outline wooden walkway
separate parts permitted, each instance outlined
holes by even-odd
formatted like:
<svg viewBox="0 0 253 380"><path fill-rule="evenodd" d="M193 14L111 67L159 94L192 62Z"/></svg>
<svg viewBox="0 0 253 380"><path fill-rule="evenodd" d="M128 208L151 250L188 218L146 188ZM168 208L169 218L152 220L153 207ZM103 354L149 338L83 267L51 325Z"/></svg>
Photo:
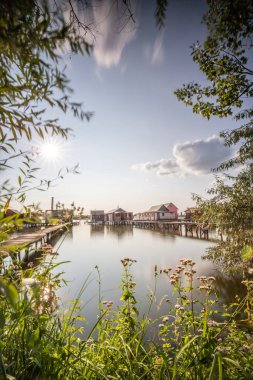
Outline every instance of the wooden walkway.
<svg viewBox="0 0 253 380"><path fill-rule="evenodd" d="M65 223L60 225L50 227L34 232L30 232L25 234L21 234L15 237L9 239L3 242L0 246L0 256L7 256L8 252L15 251L26 248L33 244L37 244L39 242L44 243L48 241L52 236L54 234L65 231L72 223Z"/></svg>

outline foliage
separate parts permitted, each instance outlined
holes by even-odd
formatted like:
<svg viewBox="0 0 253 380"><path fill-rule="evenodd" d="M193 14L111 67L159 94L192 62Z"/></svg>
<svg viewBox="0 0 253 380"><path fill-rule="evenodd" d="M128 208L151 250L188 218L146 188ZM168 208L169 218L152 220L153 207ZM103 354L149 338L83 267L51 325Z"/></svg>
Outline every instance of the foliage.
<svg viewBox="0 0 253 380"><path fill-rule="evenodd" d="M200 224L208 221L209 228L213 229L218 227L218 233L221 239L217 242L216 246L209 248L206 257L219 263L225 270L243 269L246 275L249 263L253 261L252 240L253 212L253 189L252 185L253 179L253 164L248 169L241 171L238 176L234 177L230 175L226 175L227 180L226 182L220 178L216 177L216 182L214 187L207 191L211 196L211 200L207 201L196 195L193 197L201 209L201 214L197 219ZM249 253L246 255L244 254L245 250Z"/></svg>
<svg viewBox="0 0 253 380"><path fill-rule="evenodd" d="M197 287L192 286L195 280L194 261L187 259L181 260L174 273L170 274L171 268L160 269L160 276L166 276L173 285L177 298L175 306L167 298L168 312L157 321L150 321L149 313L138 319L138 304L134 294L135 284L129 270L134 260L122 259L123 268L121 305L114 307L114 302L100 300L98 320L89 333L84 334L84 320L80 316L80 307L77 299L69 309L59 312L56 307L56 297L55 292L60 283L60 274L55 274L54 266L51 260L42 260L39 267L31 268L25 270L17 269L17 264L9 269L2 269L6 273L0 279L1 294L0 299L1 308L0 323L0 363L1 378L8 379L10 375L19 380L52 379L192 379L249 379L252 373L253 365L251 330L252 330L252 281L246 281L247 294L245 298L233 305L232 310L216 311L217 299L213 292L214 278L201 276ZM153 340L144 339L151 325L157 333ZM245 309L244 322L240 322L241 314Z"/></svg>
<svg viewBox="0 0 253 380"><path fill-rule="evenodd" d="M205 76L209 85L201 85L197 83L190 83L175 92L176 96L187 105L191 106L194 112L199 114L208 119L212 116L224 117L233 116L236 121L243 122L247 120L245 124L234 130L221 132L221 136L225 138L225 144L229 146L240 142L241 145L236 156L220 168L230 167L236 164L243 164L253 157L253 135L252 122L253 108L251 107L250 100L253 96L253 85L252 78L253 72L250 67L251 63L250 58L252 46L253 22L253 7L252 2L245 0L241 1L233 0L226 0L219 2L212 0L208 0L209 9L204 17L204 22L208 29L208 35L203 45L198 42L192 46L192 55L193 59L198 65L200 70ZM246 107L249 108L243 109L238 113L236 109Z"/></svg>
<svg viewBox="0 0 253 380"><path fill-rule="evenodd" d="M80 53L89 52L91 47L72 25L67 23L64 17L63 8L52 9L46 1L38 2L31 0L20 1L2 1L0 11L1 18L0 23L0 38L1 53L0 58L1 76L1 107L0 111L1 123L1 149L7 153L13 149L13 143L17 143L20 138L24 136L30 141L35 133L43 139L44 133L59 134L65 138L70 130L60 127L57 119L43 120L46 108L58 106L64 113L71 109L75 116L90 118L88 113L82 112L81 105L71 100L72 91L68 84L68 79L58 65L60 60L60 52L67 47L74 53Z"/></svg>
<svg viewBox="0 0 253 380"><path fill-rule="evenodd" d="M208 0L208 10L203 20L207 27L208 34L202 46L198 41L192 48L192 56L207 80L207 84L190 83L175 92L179 100L192 107L193 111L208 119L213 116L222 118L231 117L242 125L237 128L223 131L219 134L224 140L224 144L228 146L235 146L237 150L233 157L219 166L216 170L226 170L231 168L242 169L238 177L229 175L222 178L216 177L216 184L207 193L212 196L210 201L195 195L194 197L202 214L200 221L207 221L211 225L217 227L220 233L225 236L225 240L209 251L208 257L216 260L227 268L245 264L241 252L248 247L252 252L253 244L253 221L252 217L253 199L253 183L252 170L253 148L253 109L250 101L253 96L253 87L251 61L253 29L253 5L251 1L224 0L219 2L212 0Z"/></svg>
<svg viewBox="0 0 253 380"><path fill-rule="evenodd" d="M156 4L155 17L156 23L159 29L160 29L165 26L166 13L168 5L168 0L156 0Z"/></svg>
<svg viewBox="0 0 253 380"><path fill-rule="evenodd" d="M63 53L67 51L73 54L82 53L90 53L91 46L66 14L65 9L67 1L63 1L58 4L45 0L39 1L33 0L15 1L2 0L0 6L0 144L0 152L1 156L0 165L1 170L15 166L18 158L18 168L17 183L12 189L8 182L2 184L0 189L2 198L16 196L17 201L24 202L26 192L34 189L45 190L54 182L62 178L68 172L76 172L78 168L66 169L58 174L57 178L36 180L38 166L35 161L38 153L34 150L20 150L20 142L26 140L30 142L36 137L43 139L47 136L58 135L63 138L67 138L71 128L64 128L60 123L59 117L48 118L49 108L55 113L55 107L60 112L72 112L75 117L89 120L92 114L83 110L82 104L73 100L71 88L62 63Z"/></svg>

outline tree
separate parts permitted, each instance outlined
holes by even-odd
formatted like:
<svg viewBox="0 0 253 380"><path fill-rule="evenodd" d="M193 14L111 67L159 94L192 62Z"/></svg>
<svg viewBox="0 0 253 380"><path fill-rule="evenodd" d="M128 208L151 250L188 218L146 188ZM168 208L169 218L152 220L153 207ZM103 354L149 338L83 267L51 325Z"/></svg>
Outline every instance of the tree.
<svg viewBox="0 0 253 380"><path fill-rule="evenodd" d="M69 53L90 53L92 47L87 41L85 35L78 29L73 21L64 13L67 1L55 2L40 1L34 0L14 1L2 0L0 4L0 137L0 169L9 168L13 159L20 156L22 163L19 168L18 187L16 190L22 202L24 193L29 187L28 183L33 179L36 171L33 160L35 151L22 151L19 145L21 140L25 139L31 142L35 135L43 140L46 135L59 135L64 138L68 136L70 129L61 125L58 117L49 119L46 112L49 108L57 107L58 111L66 112L71 111L77 118L90 120L91 113L83 110L81 103L72 100L72 90L61 63L62 53L67 49ZM1 187L2 195L13 193L5 182ZM49 182L45 180L39 182L38 187L47 187ZM60 172L59 177L64 174Z"/></svg>
<svg viewBox="0 0 253 380"><path fill-rule="evenodd" d="M19 139L24 136L30 141L35 133L43 139L44 133L59 134L65 138L70 130L59 125L57 118L43 120L47 107L58 107L64 112L71 110L77 117L89 119L90 114L83 111L80 103L73 102L71 98L72 90L69 86L68 79L59 65L61 58L59 54L67 46L71 53L79 53L90 52L91 47L73 25L65 21L62 7L50 10L46 1L26 0L21 2L16 0L12 1L2 0L0 6L0 45L1 49L0 62L0 68L1 72L0 79L1 92L0 97L1 104L0 113L1 126L0 130L1 140L1 150L8 152Z"/></svg>
<svg viewBox="0 0 253 380"><path fill-rule="evenodd" d="M239 147L233 158L221 164L217 171L226 170L233 168L240 168L239 176L228 174L224 178L216 177L216 185L207 192L214 197L207 201L198 196L194 197L202 212L202 220L208 220L210 224L217 226L220 232L226 236L226 240L209 250L207 257L223 263L226 268L240 264L252 258L253 236L253 108L250 102L253 96L253 71L251 67L252 62L250 58L253 46L253 3L248 0L208 0L208 10L203 19L208 31L207 37L202 45L198 42L192 46L192 57L206 77L209 85L202 85L198 83L190 83L177 90L175 93L179 100L192 107L193 111L208 119L213 116L217 116L221 118L229 117L242 124L238 128L222 131L219 135L224 138L224 143L228 146L235 145Z"/></svg>

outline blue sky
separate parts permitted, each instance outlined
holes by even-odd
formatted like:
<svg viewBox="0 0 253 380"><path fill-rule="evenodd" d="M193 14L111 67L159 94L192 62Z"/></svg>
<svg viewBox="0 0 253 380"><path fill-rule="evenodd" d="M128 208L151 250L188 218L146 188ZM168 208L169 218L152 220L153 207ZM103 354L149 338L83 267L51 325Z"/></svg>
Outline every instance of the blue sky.
<svg viewBox="0 0 253 380"><path fill-rule="evenodd" d="M56 109L54 116L61 117L62 126L72 128L74 136L66 142L59 142L62 148L61 157L54 162L41 160L41 177L53 177L62 166L72 166L79 162L81 174L68 176L56 186L45 192L30 192L28 201L40 202L42 208L49 208L51 196L67 205L74 201L85 208L86 214L92 209L109 210L118 206L133 212L144 211L154 204L173 202L182 212L187 206L192 206L191 193L205 194L205 189L212 185L213 179L210 169L229 157L231 151L224 147L218 136L220 130L231 128L231 121L215 119L208 121L192 113L191 109L178 102L173 92L184 83L204 80L196 65L192 63L190 45L205 37L205 26L200 22L205 9L205 2L200 0L174 0L169 2L165 28L160 31L156 27L153 15L154 9L151 1L138 2L135 25L130 24L119 33L119 25L115 25L115 11L107 5L115 2L107 1L103 7L98 7L93 16L97 33L94 50L91 56L71 56L66 54L63 59L67 67L66 72L73 88L75 99L83 102L86 110L94 111L94 115L89 123L81 122L70 115L61 116Z"/></svg>

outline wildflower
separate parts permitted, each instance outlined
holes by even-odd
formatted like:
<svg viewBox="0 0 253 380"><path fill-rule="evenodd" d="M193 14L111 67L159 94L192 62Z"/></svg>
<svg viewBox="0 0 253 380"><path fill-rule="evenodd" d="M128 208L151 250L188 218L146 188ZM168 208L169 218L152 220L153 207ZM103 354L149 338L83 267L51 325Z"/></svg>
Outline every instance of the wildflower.
<svg viewBox="0 0 253 380"><path fill-rule="evenodd" d="M112 301L106 301L106 300L101 303L108 308L108 309L112 307L114 302Z"/></svg>
<svg viewBox="0 0 253 380"><path fill-rule="evenodd" d="M162 320L163 324L164 322L168 322L169 321L169 317L167 316L165 316Z"/></svg>
<svg viewBox="0 0 253 380"><path fill-rule="evenodd" d="M130 263L136 263L137 261L137 260L129 258L125 258L121 260L121 264L122 262L123 266L126 266Z"/></svg>
<svg viewBox="0 0 253 380"><path fill-rule="evenodd" d="M199 289L202 290L210 290L211 288L211 286L209 285L202 285L204 286L200 286Z"/></svg>
<svg viewBox="0 0 253 380"><path fill-rule="evenodd" d="M176 309L180 309L181 305L177 303L175 306Z"/></svg>
<svg viewBox="0 0 253 380"><path fill-rule="evenodd" d="M178 265L175 270L177 273L181 273L182 272L184 268L180 265Z"/></svg>
<svg viewBox="0 0 253 380"><path fill-rule="evenodd" d="M242 347L242 350L248 351L252 349L251 348L249 345L244 344Z"/></svg>
<svg viewBox="0 0 253 380"><path fill-rule="evenodd" d="M190 264L192 261L192 259L186 258L182 258L184 259L180 259L180 262L184 265Z"/></svg>
<svg viewBox="0 0 253 380"><path fill-rule="evenodd" d="M207 323L209 328L210 327L217 327L218 325L218 323L217 322L213 320L209 320Z"/></svg>
<svg viewBox="0 0 253 380"><path fill-rule="evenodd" d="M203 282L207 281L207 277L205 276L200 276L196 278L201 282Z"/></svg>
<svg viewBox="0 0 253 380"><path fill-rule="evenodd" d="M27 286L32 286L38 283L38 280L37 280L33 278L23 278L22 281L22 285Z"/></svg>
<svg viewBox="0 0 253 380"><path fill-rule="evenodd" d="M127 266L128 262L126 259L122 259L124 260L121 260L121 263L124 265L122 266Z"/></svg>
<svg viewBox="0 0 253 380"><path fill-rule="evenodd" d="M159 328L165 327L164 326L164 324L162 322L160 325L159 323Z"/></svg>

